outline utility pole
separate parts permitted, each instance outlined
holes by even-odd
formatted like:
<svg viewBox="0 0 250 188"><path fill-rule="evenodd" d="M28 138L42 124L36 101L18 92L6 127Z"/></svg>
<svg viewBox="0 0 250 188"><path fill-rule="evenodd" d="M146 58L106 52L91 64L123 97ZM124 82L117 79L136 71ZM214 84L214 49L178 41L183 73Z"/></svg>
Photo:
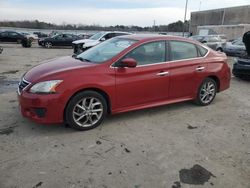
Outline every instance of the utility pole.
<svg viewBox="0 0 250 188"><path fill-rule="evenodd" d="M185 30L185 26L186 16L187 12L188 0L186 0L185 11L184 17L183 28L183 38L184 36Z"/></svg>
<svg viewBox="0 0 250 188"><path fill-rule="evenodd" d="M153 24L154 32L156 31L156 22L157 21L153 20Z"/></svg>

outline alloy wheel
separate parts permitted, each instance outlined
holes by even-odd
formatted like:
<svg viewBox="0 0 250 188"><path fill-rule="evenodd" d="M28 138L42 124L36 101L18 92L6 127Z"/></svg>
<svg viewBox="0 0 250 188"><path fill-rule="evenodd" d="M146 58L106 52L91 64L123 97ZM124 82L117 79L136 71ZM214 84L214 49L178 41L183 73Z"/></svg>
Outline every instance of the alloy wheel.
<svg viewBox="0 0 250 188"><path fill-rule="evenodd" d="M216 93L216 84L215 86L214 82L210 81L206 81L208 82L205 82L202 86L200 90L200 101L205 104L207 104L211 102L214 98Z"/></svg>
<svg viewBox="0 0 250 188"><path fill-rule="evenodd" d="M45 45L46 48L51 48L52 46L53 45L49 42L46 42Z"/></svg>
<svg viewBox="0 0 250 188"><path fill-rule="evenodd" d="M73 109L73 119L78 126L83 127L90 127L96 124L101 118L103 114L104 108L103 110L103 106L101 102L98 98L92 97L86 97L77 102Z"/></svg>

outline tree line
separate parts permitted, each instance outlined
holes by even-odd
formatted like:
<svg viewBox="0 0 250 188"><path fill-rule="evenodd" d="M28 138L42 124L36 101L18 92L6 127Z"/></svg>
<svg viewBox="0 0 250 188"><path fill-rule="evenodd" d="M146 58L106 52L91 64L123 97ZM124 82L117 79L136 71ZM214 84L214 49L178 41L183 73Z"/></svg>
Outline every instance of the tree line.
<svg viewBox="0 0 250 188"><path fill-rule="evenodd" d="M148 31L153 32L151 31L160 32L182 32L183 30L183 24L184 26L184 32L188 32L189 25L189 21L186 21L185 24L181 21L174 22L167 25L147 26L148 27L132 26L119 25L111 26L103 26L92 24L94 25L74 24L66 24L68 23L57 24L49 23L41 21L36 20L32 21L24 20L26 21L0 21L0 27L14 27L21 28L40 29L44 29L65 30L102 30L106 31L107 30L112 31L116 30L117 31Z"/></svg>

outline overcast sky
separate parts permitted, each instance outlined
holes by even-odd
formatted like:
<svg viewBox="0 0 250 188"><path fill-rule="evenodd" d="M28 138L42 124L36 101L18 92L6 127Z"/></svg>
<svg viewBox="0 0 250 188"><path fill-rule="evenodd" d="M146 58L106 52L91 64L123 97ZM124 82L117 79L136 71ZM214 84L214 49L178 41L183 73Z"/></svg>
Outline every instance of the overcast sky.
<svg viewBox="0 0 250 188"><path fill-rule="evenodd" d="M62 23L85 24L98 24L103 26L116 25L130 25L149 26L153 25L153 21L156 20L156 25L162 25L184 19L184 9L186 0L70 0L42 0L38 1L32 0L0 0L0 20L37 20L60 24ZM233 6L250 5L250 0L189 0L187 19L190 17L190 12L194 11L228 7Z"/></svg>

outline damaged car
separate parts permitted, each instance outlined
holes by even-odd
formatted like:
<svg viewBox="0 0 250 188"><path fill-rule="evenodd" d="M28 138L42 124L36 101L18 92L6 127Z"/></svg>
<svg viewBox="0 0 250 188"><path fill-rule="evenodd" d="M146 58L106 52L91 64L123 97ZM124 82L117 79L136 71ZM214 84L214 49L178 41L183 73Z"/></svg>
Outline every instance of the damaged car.
<svg viewBox="0 0 250 188"><path fill-rule="evenodd" d="M75 54L79 54L84 51L102 42L117 36L128 35L132 34L131 33L125 32L99 32L97 33L89 38L90 39L84 39L75 41L72 43L73 49L73 53Z"/></svg>

